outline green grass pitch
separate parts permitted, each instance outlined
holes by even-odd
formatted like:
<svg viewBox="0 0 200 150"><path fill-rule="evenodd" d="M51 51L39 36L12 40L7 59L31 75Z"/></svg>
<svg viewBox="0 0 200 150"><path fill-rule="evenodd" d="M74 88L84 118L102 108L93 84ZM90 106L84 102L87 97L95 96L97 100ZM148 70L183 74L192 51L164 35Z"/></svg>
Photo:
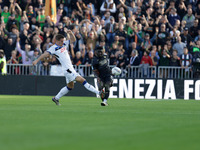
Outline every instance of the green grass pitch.
<svg viewBox="0 0 200 150"><path fill-rule="evenodd" d="M100 107L100 99L93 97L63 97L60 102L61 102L62 106L57 106L51 101L51 97L47 96L12 96L0 95L0 149L3 150L200 150L200 101L191 100L187 101L183 100L145 100L123 99L109 99L109 107Z"/></svg>

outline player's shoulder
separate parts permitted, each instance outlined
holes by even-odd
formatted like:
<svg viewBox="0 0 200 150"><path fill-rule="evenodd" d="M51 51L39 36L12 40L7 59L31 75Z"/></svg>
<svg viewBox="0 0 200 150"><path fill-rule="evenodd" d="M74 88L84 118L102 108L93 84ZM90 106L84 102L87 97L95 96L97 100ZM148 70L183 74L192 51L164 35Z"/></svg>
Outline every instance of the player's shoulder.
<svg viewBox="0 0 200 150"><path fill-rule="evenodd" d="M47 51L55 51L57 46L55 44L51 46Z"/></svg>

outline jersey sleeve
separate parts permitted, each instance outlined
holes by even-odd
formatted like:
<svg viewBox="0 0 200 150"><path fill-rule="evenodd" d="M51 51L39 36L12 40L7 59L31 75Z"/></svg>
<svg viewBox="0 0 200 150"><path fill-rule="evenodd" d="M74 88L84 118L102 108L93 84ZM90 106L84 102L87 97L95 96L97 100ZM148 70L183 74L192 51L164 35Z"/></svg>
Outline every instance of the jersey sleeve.
<svg viewBox="0 0 200 150"><path fill-rule="evenodd" d="M55 47L51 46L53 47L51 47L46 51L48 52L52 55L55 54Z"/></svg>

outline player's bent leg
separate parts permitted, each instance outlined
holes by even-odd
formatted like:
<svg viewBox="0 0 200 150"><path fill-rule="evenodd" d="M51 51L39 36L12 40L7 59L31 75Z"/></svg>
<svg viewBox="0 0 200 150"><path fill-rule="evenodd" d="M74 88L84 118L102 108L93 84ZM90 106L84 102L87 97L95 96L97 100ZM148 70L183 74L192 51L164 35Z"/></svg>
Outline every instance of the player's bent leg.
<svg viewBox="0 0 200 150"><path fill-rule="evenodd" d="M105 85L105 95L103 100L101 104L101 106L108 106L107 99L108 101L110 91L110 87L111 83L110 82L106 82Z"/></svg>
<svg viewBox="0 0 200 150"><path fill-rule="evenodd" d="M86 81L86 79L85 79L81 76L77 76L76 79L76 81L80 83L88 90L94 93L99 94L101 93L93 87L95 86L93 86Z"/></svg>
<svg viewBox="0 0 200 150"><path fill-rule="evenodd" d="M101 78L97 79L98 90L101 92L100 95L101 100L103 101L104 99L105 94L104 87L104 83L99 79Z"/></svg>
<svg viewBox="0 0 200 150"><path fill-rule="evenodd" d="M59 100L62 96L66 95L69 91L71 91L73 87L72 84L68 84L68 85L62 88L56 96L52 98L52 100L56 105L60 105Z"/></svg>

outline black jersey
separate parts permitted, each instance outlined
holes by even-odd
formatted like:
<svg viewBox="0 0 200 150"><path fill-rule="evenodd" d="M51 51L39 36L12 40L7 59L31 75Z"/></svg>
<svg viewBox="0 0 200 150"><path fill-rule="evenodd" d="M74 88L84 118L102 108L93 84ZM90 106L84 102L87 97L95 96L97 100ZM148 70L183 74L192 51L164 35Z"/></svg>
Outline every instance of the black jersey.
<svg viewBox="0 0 200 150"><path fill-rule="evenodd" d="M109 66L108 65L108 61L107 56L105 53L102 57L98 57L94 56L92 63L93 69L96 70L96 68L99 72L99 77L102 78L106 77L111 75L111 70Z"/></svg>

